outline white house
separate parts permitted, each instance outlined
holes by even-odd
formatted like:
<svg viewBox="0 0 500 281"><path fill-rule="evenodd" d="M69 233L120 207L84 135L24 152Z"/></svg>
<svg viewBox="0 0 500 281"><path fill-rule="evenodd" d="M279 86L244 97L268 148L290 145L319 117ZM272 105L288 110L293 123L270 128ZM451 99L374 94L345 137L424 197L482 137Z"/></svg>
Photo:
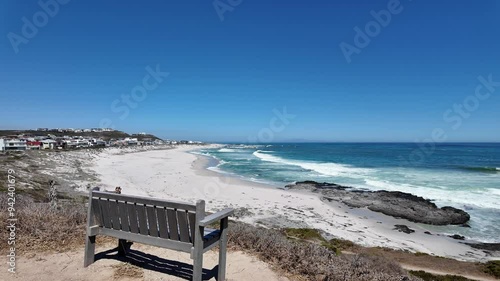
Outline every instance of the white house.
<svg viewBox="0 0 500 281"><path fill-rule="evenodd" d="M0 152L3 152L5 150L5 146L4 139L0 139Z"/></svg>
<svg viewBox="0 0 500 281"><path fill-rule="evenodd" d="M16 150L26 150L27 148L26 140L22 139L4 139L4 149L5 151Z"/></svg>
<svg viewBox="0 0 500 281"><path fill-rule="evenodd" d="M56 145L57 142L54 140L50 139L46 139L41 141L42 145L42 149L54 149Z"/></svg>

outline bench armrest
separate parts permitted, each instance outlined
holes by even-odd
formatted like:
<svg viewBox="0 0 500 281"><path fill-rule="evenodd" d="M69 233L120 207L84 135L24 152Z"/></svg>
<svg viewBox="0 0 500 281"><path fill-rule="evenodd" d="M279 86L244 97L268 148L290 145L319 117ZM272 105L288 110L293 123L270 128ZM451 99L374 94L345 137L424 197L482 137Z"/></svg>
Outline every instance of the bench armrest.
<svg viewBox="0 0 500 281"><path fill-rule="evenodd" d="M230 208L226 208L228 209L225 209L216 213L206 216L204 219L199 222L199 226L205 227L205 226L209 225L214 222L228 217L234 213L234 209Z"/></svg>

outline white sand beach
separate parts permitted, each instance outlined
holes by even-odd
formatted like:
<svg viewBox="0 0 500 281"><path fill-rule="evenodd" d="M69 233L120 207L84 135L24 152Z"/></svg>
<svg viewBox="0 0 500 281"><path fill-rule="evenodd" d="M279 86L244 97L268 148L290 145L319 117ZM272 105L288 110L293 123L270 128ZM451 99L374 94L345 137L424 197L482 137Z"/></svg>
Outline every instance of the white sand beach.
<svg viewBox="0 0 500 281"><path fill-rule="evenodd" d="M205 169L209 159L189 152L201 148L190 145L163 150L156 150L133 153L119 153L115 150L105 150L96 157L91 165L99 180L99 186L112 191L116 186L122 187L123 193L191 202L201 199L206 200L207 211L216 211L229 206L237 209L236 218L241 221L258 225L281 227L306 227L320 229L328 237L335 237L350 240L364 246L379 246L425 253L462 260L475 261L490 259L483 251L474 249L444 235L428 235L420 225L403 219L398 219L364 209L352 209L340 203L325 203L314 193L303 191L290 191L242 180L236 177L215 172ZM403 224L415 230L415 233L407 234L394 230L395 224Z"/></svg>

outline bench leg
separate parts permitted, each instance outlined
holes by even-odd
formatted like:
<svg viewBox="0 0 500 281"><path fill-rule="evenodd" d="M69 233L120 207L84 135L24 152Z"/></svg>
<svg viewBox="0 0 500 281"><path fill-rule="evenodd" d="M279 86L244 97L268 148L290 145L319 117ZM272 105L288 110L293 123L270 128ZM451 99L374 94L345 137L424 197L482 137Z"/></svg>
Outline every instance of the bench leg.
<svg viewBox="0 0 500 281"><path fill-rule="evenodd" d="M86 267L93 263L94 263L95 253L95 244L96 236L87 236L86 240L85 245L84 267Z"/></svg>
<svg viewBox="0 0 500 281"><path fill-rule="evenodd" d="M221 221L221 236L219 242L219 261L218 266L217 281L222 281L226 280L225 277L226 269L226 265L227 243L227 239L228 219L226 218L222 220Z"/></svg>
<svg viewBox="0 0 500 281"><path fill-rule="evenodd" d="M203 262L203 257L202 253L198 255L195 255L194 259L193 268L193 281L202 281Z"/></svg>
<svg viewBox="0 0 500 281"><path fill-rule="evenodd" d="M118 255L123 256L127 255L128 249L127 241L123 239L119 239L118 242Z"/></svg>

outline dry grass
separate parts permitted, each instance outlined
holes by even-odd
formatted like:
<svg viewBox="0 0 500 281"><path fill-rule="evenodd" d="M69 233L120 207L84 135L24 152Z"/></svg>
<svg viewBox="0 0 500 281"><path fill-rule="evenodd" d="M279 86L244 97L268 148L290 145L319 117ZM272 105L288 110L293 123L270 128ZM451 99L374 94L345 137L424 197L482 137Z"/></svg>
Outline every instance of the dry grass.
<svg viewBox="0 0 500 281"><path fill-rule="evenodd" d="M48 203L36 203L29 196L18 195L16 198L15 210L16 226L16 249L21 252L26 251L63 251L71 249L76 245L80 245L84 243L84 238L86 219L86 212L84 208L81 204L67 206L62 209L52 209ZM0 227L6 230L8 217L7 204L7 195L4 193L0 195ZM2 231L2 241L6 241L9 234L7 231ZM0 249L5 249L8 245L5 243L1 243Z"/></svg>
<svg viewBox="0 0 500 281"><path fill-rule="evenodd" d="M143 269L129 263L119 263L121 264L113 265L114 271L114 279L117 280L121 280L130 278L131 279L141 279L144 277L144 273Z"/></svg>
<svg viewBox="0 0 500 281"><path fill-rule="evenodd" d="M229 235L229 246L235 249L254 253L263 260L272 264L278 269L289 274L302 277L307 280L335 281L339 280L349 280L353 281L370 280L390 281L391 280L421 280L410 275L397 264L379 256L359 255L348 256L346 255L337 256L336 253L321 245L314 243L296 241L288 239L278 231L268 229L258 228L240 223L231 225Z"/></svg>

